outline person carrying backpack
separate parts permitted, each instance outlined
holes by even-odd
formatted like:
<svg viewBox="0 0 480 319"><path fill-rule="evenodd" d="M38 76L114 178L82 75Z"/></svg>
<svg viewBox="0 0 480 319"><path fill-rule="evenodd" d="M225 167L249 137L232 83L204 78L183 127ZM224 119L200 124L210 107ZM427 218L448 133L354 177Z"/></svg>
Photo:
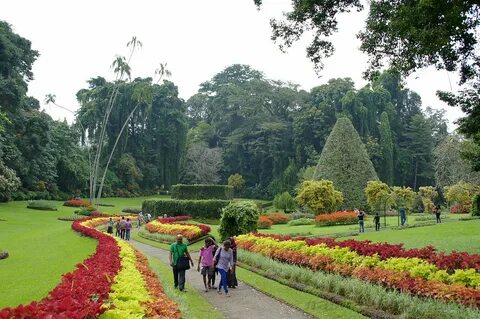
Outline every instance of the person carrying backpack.
<svg viewBox="0 0 480 319"><path fill-rule="evenodd" d="M221 278L220 283L218 287L218 293L221 294L221 290L223 286L223 288L227 297L229 297L227 272L230 270L231 271L234 266L233 250L230 248L232 243L228 240L226 240L221 248L217 249L215 257L215 264L219 271Z"/></svg>

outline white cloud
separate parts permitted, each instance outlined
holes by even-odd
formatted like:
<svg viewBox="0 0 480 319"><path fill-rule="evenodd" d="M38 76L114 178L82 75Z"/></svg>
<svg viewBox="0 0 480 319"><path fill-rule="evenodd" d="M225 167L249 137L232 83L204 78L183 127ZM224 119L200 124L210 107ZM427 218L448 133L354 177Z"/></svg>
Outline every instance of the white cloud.
<svg viewBox="0 0 480 319"><path fill-rule="evenodd" d="M78 107L75 96L79 89L86 87L86 79L100 75L111 79L112 73L109 67L116 54L128 54L126 44L134 35L145 44L132 61L133 76L152 76L159 62L166 62L173 74L172 80L178 85L181 97L186 99L196 92L200 83L207 80L227 66L236 63L249 64L265 73L268 78L286 80L300 84L305 90L321 84L334 77L351 77L359 88L367 82L360 77L366 66L366 56L358 50L360 44L355 35L362 27L366 12L343 15L340 20L339 29L333 40L337 50L335 55L325 61L325 68L318 79L304 50L309 39L303 40L290 49L287 54L282 54L270 39L271 35L269 21L271 17L277 17L291 5L289 0L265 0L262 10L258 11L251 0L238 1L228 0L124 1L103 0L99 1L87 0L80 2L53 0L36 1L32 0L17 0L2 3L2 19L12 24L15 32L32 41L33 48L41 54L34 67L35 80L30 83L29 93L43 103L44 96L49 93L56 94L58 103L74 109ZM435 97L436 89L450 89L447 72L428 69L407 78L407 85L422 96L424 106L445 107L451 123L461 115L461 110L446 107ZM73 120L73 115L51 106L43 106L55 118Z"/></svg>

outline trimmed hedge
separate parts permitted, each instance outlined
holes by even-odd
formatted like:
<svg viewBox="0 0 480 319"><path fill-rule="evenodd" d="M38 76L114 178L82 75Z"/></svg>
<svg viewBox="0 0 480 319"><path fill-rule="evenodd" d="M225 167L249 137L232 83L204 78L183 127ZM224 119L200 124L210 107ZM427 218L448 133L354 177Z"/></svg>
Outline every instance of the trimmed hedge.
<svg viewBox="0 0 480 319"><path fill-rule="evenodd" d="M223 200L195 200L161 199L159 200L145 200L142 205L142 211L151 213L154 216L163 216L163 214L167 214L169 216L175 216L188 215L194 218L198 217L201 218L220 218L222 209L228 205L231 201Z"/></svg>
<svg viewBox="0 0 480 319"><path fill-rule="evenodd" d="M191 200L203 200L212 199L225 200L229 200L233 199L234 194L234 190L232 186L224 185L204 185L202 184L190 185L179 184L172 187L172 198L176 199Z"/></svg>
<svg viewBox="0 0 480 319"><path fill-rule="evenodd" d="M55 204L47 202L48 201L39 200L35 200L28 203L27 208L31 209L40 210L53 211L57 211Z"/></svg>

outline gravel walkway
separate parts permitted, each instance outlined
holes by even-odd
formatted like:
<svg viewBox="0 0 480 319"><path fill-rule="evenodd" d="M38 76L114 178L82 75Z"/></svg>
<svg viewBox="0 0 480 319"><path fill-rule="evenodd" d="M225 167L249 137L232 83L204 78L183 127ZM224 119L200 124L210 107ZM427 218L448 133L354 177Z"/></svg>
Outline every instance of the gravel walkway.
<svg viewBox="0 0 480 319"><path fill-rule="evenodd" d="M189 284L197 290L220 312L228 319L304 319L312 317L253 288L239 281L239 287L230 290L231 297L227 298L223 295L219 295L214 291L204 292L203 280L201 276L196 270L196 264L199 254L195 253L191 255L195 262L195 270L191 270L187 271L186 277ZM141 252L156 258L168 265L168 252L158 248L135 241L130 242ZM218 285L218 277L216 283Z"/></svg>

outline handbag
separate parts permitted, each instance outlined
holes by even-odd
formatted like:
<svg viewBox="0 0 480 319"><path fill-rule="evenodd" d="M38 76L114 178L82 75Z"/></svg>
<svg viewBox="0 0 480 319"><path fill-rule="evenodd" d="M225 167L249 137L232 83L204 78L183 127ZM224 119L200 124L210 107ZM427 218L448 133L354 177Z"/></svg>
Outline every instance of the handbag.
<svg viewBox="0 0 480 319"><path fill-rule="evenodd" d="M179 257L175 266L176 270L186 270L190 269L190 261L188 257L184 256L179 256ZM177 252L177 255L179 255L177 246L175 244L175 248Z"/></svg>

